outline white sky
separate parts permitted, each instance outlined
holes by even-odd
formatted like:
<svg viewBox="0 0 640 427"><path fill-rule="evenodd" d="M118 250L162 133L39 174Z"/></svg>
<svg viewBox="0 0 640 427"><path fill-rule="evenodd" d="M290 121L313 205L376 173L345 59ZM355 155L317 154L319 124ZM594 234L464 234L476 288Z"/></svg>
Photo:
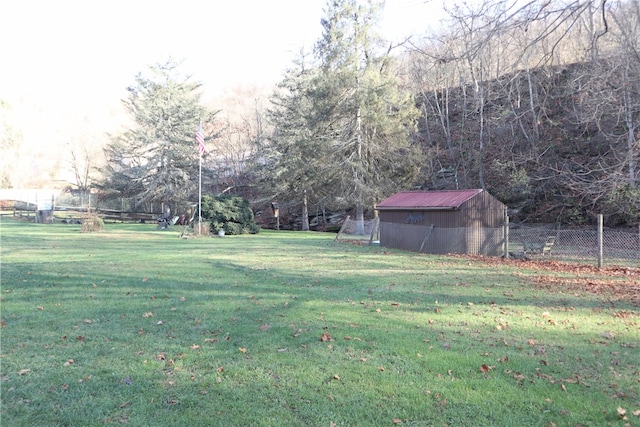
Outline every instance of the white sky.
<svg viewBox="0 0 640 427"><path fill-rule="evenodd" d="M184 60L181 72L192 75L195 81L203 82L206 93L214 95L234 86L270 85L278 81L301 47L309 52L321 34L320 20L324 15L325 0L8 0L0 0L0 41L1 45L0 98L10 102L20 127L34 126L35 119L48 130L23 129L26 142L32 147L37 138L63 137L74 125L71 119L103 123L120 107L120 100L126 96L125 88L134 82L135 74L146 71L149 65L164 61L170 57ZM381 25L383 36L396 41L409 34L421 35L430 26L438 26L433 20L445 0L387 0ZM103 132L101 126L96 126L95 132Z"/></svg>

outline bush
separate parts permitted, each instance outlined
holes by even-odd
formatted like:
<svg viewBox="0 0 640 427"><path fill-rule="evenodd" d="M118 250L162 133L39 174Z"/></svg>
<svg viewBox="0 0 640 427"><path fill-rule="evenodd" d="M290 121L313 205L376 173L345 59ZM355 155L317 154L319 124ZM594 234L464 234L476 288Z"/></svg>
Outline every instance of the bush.
<svg viewBox="0 0 640 427"><path fill-rule="evenodd" d="M256 223L254 215L247 200L238 196L226 195L220 196L204 196L202 202L202 206L201 210L203 218L207 219L214 234L223 229L225 234L234 235L250 233L255 234L259 232L260 226Z"/></svg>
<svg viewBox="0 0 640 427"><path fill-rule="evenodd" d="M82 223L81 232L85 233L90 232L99 232L104 230L104 223L103 219L98 216L94 214L88 214L82 218Z"/></svg>

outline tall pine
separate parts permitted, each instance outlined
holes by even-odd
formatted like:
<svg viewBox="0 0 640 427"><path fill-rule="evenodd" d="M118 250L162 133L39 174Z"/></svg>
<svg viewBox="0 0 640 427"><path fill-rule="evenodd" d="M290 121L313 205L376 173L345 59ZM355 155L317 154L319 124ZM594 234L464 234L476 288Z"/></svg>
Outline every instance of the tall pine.
<svg viewBox="0 0 640 427"><path fill-rule="evenodd" d="M275 130L260 151L260 155L265 159L262 176L264 185L263 192L280 201L289 201L295 205L302 204L302 231L309 230L308 215L308 204L326 204L330 198L332 184L327 162L327 147L323 145L322 130L318 123L314 105L314 76L318 70L306 66L303 57L293 67L287 71L284 79L278 86L271 99L271 107L268 113L268 118Z"/></svg>
<svg viewBox="0 0 640 427"><path fill-rule="evenodd" d="M390 51L375 33L375 26L383 3L371 1L361 4L355 0L329 0L325 11L327 16L322 20L323 33L314 50L315 61L311 67L300 64L285 77L272 101L274 107L269 116L275 131L262 152L268 172L266 177L276 195L287 200L294 200L303 204L303 229L307 215L305 209L307 202L335 208L355 208L357 219L363 220L365 207L372 207L379 201L397 190L410 188L419 175L424 160L420 148L412 140L419 115L411 94L403 92L394 71Z"/></svg>
<svg viewBox="0 0 640 427"><path fill-rule="evenodd" d="M362 220L365 207L372 207L383 198L400 189L410 188L419 174L423 159L420 149L411 139L415 131L419 114L411 95L402 91L393 69L390 49L385 49L382 40L376 35L375 27L384 2L369 0L361 4L356 0L328 0L325 17L322 21L323 34L316 46L315 53L320 67L314 85L314 110L318 117L317 122L323 122L321 138L329 154L327 161L332 167L330 173L335 182L334 193L337 201L356 208L356 219Z"/></svg>
<svg viewBox="0 0 640 427"><path fill-rule="evenodd" d="M105 149L107 164L102 188L114 195L135 198L137 204L148 202L159 203L173 207L187 200L193 200L197 190L199 161L195 136L200 120L210 124L216 115L200 105L199 83L191 82L188 77L181 77L177 69L179 64L171 60L149 68L149 76L140 74L136 76L134 85L127 88L129 97L123 102L132 119L133 126L115 137Z"/></svg>

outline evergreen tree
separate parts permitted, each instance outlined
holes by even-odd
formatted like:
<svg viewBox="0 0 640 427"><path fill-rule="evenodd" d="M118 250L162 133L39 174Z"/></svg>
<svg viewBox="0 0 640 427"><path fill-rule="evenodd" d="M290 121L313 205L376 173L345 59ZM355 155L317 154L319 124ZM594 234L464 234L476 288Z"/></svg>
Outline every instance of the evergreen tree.
<svg viewBox="0 0 640 427"><path fill-rule="evenodd" d="M415 182L423 162L423 156L418 146L412 143L411 136L415 131L419 113L410 94L401 92L397 77L393 73L390 49L383 49L381 40L375 33L375 27L383 2L370 0L361 5L357 0L328 0L326 18L322 20L323 35L317 44L315 52L320 65L319 72L314 85L314 107L319 121L323 121L322 136L324 144L330 148L328 162L333 168L330 173L338 183L334 189L337 200L346 205L355 206L357 219L363 219L364 206L371 206L398 189L406 189Z"/></svg>
<svg viewBox="0 0 640 427"><path fill-rule="evenodd" d="M419 113L410 94L401 92L398 80L393 73L390 49L382 49L382 41L374 34L374 28L382 3L370 1L361 6L356 0L329 0L326 9L327 17L322 20L323 35L316 45L315 53L316 65L308 69L302 60L295 69L289 71L272 100L274 107L268 115L275 130L261 154L269 171L267 182L271 184L274 193L289 200L300 200L303 204L303 221L307 219L306 207L307 201L337 208L355 207L357 219L364 219L364 207L373 205L393 192L410 187L416 181L424 158L420 149L410 138L415 132Z"/></svg>
<svg viewBox="0 0 640 427"><path fill-rule="evenodd" d="M322 144L321 129L317 125L313 99L313 76L318 70L311 68L307 68L303 58L296 63L296 67L288 70L284 79L279 85L271 100L272 107L268 112L268 119L274 127L275 131L262 147L259 154L265 160L261 173L263 185L263 192L273 198L283 200L292 200L302 204L302 231L309 230L307 205L311 203L320 203L326 199L331 186L329 182L331 177L326 170L327 147Z"/></svg>
<svg viewBox="0 0 640 427"><path fill-rule="evenodd" d="M103 189L122 197L135 197L138 203L149 202L162 203L171 206L192 198L197 190L199 160L195 135L201 119L205 124L213 122L215 113L210 112L200 105L199 83L190 82L189 77L181 77L176 69L180 64L170 60L165 63L150 67L150 76L137 75L133 86L127 88L129 94L124 103L133 120L133 126L113 139L105 149L107 164Z"/></svg>

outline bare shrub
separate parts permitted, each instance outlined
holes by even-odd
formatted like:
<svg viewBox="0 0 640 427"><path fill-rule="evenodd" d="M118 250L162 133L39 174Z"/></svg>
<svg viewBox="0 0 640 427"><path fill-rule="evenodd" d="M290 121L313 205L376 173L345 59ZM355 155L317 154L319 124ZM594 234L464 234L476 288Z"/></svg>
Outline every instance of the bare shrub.
<svg viewBox="0 0 640 427"><path fill-rule="evenodd" d="M85 233L94 232L99 232L104 230L104 223L103 219L98 216L94 214L86 214L82 219L82 223L81 232Z"/></svg>

